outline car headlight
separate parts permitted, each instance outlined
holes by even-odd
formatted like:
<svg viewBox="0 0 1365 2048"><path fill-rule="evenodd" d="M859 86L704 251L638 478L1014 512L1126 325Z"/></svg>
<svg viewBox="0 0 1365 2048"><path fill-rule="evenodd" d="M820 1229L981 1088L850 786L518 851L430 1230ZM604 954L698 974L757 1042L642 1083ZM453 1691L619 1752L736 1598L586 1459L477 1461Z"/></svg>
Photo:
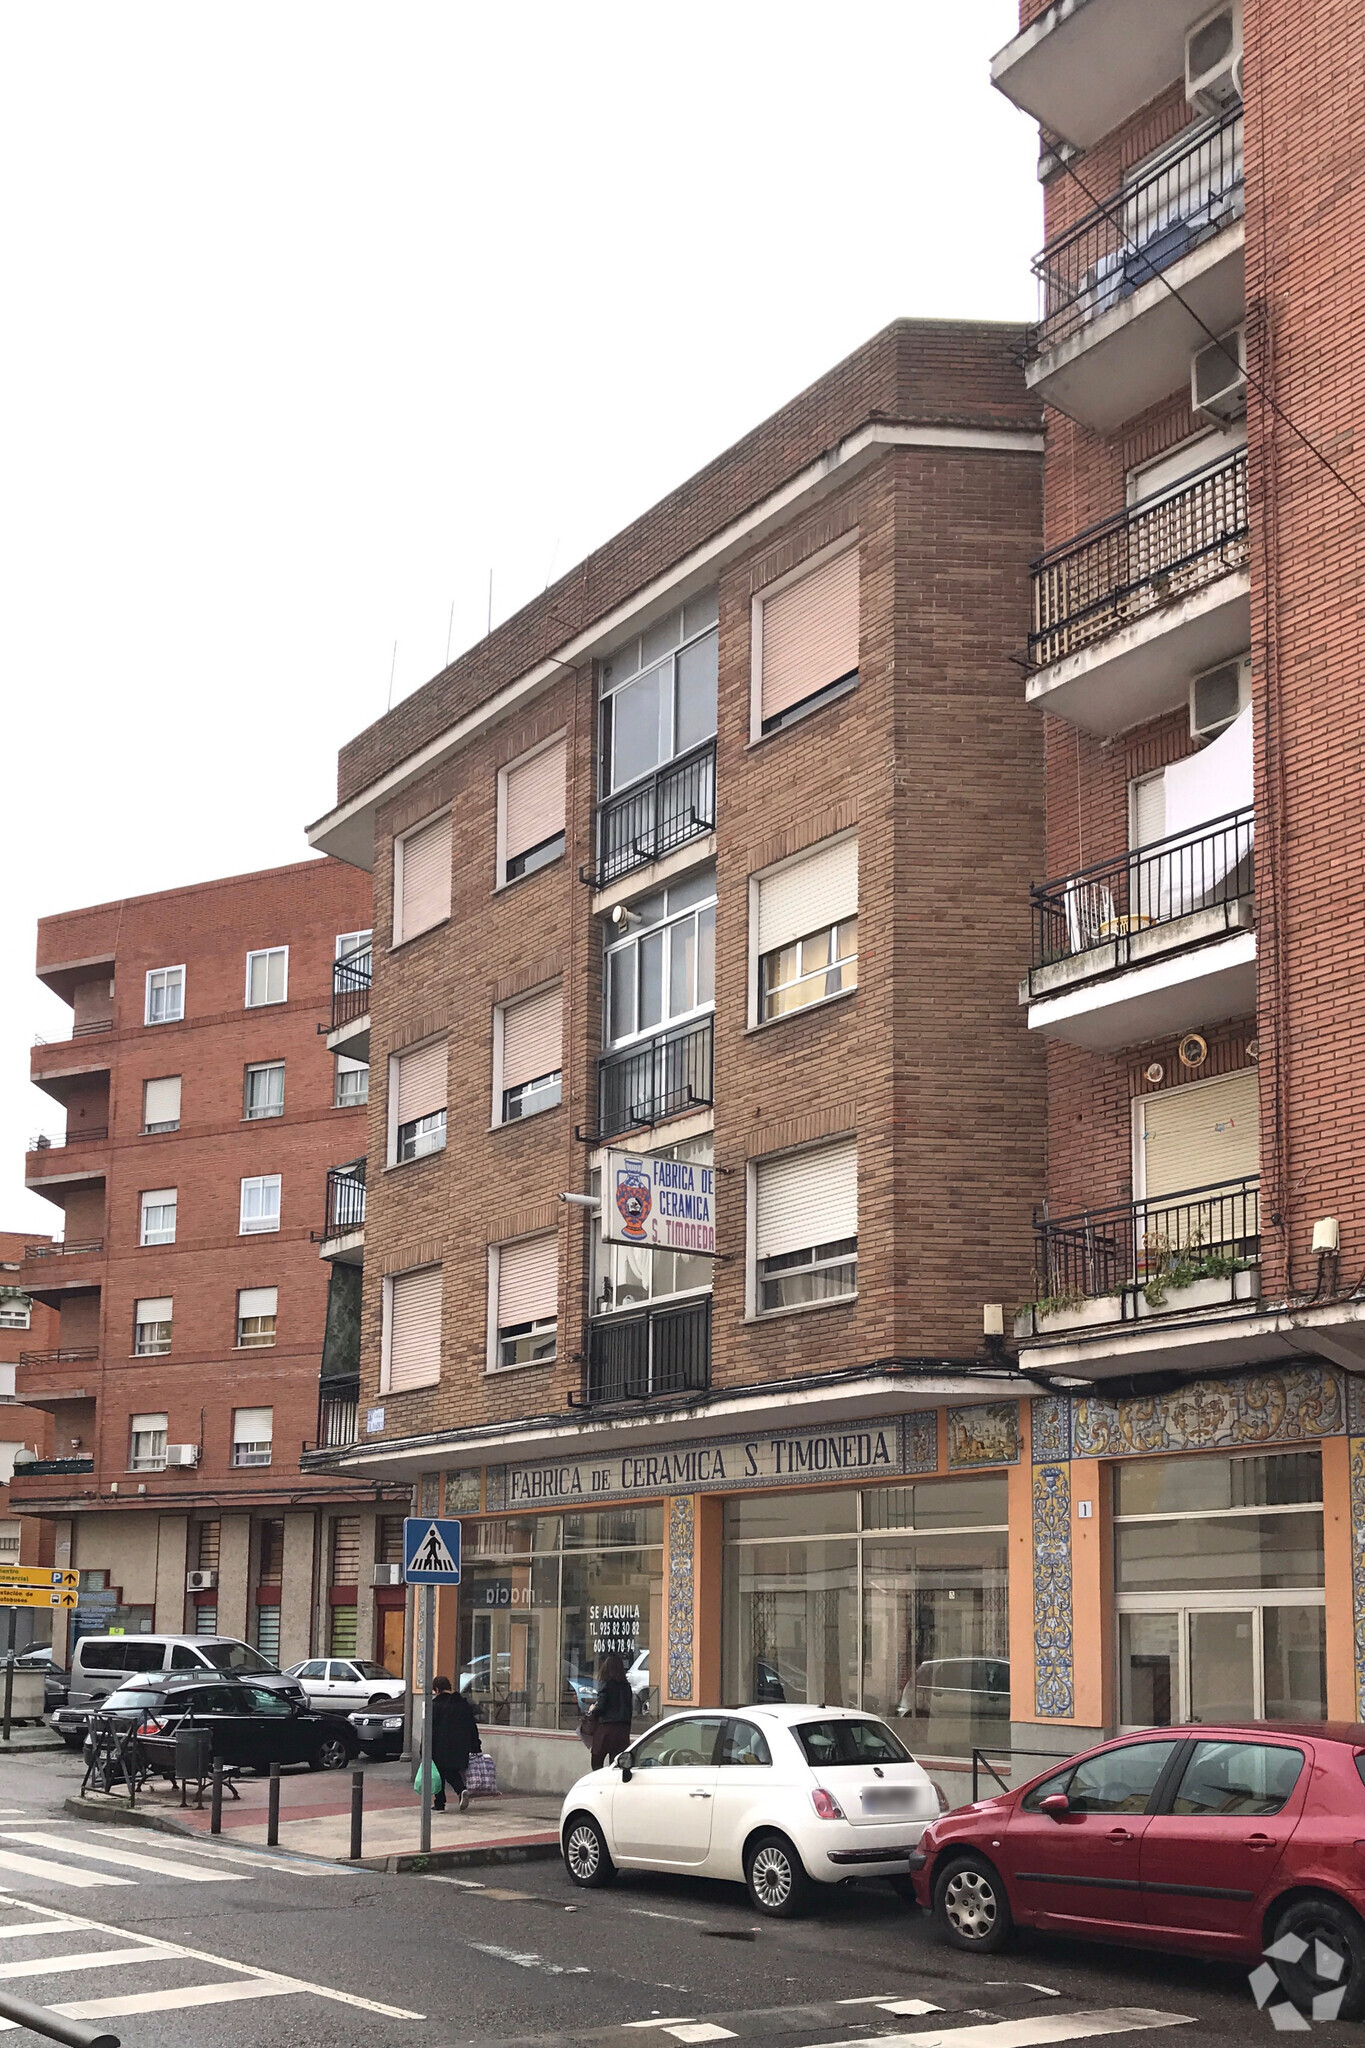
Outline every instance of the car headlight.
<svg viewBox="0 0 1365 2048"><path fill-rule="evenodd" d="M384 1718L383 1727L386 1732L401 1731L404 1725L402 1716Z"/></svg>

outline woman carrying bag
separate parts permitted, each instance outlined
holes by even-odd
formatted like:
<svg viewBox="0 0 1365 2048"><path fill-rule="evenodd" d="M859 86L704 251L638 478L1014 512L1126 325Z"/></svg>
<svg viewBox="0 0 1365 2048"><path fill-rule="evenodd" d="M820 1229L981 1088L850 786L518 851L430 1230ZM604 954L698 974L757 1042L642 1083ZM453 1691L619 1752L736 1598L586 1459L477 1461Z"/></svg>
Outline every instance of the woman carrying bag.
<svg viewBox="0 0 1365 2048"><path fill-rule="evenodd" d="M633 1696L622 1657L616 1653L607 1653L601 1660L598 1671L596 1701L585 1719L591 1746L591 1768L595 1771L616 1758L629 1744L633 1709Z"/></svg>
<svg viewBox="0 0 1365 2048"><path fill-rule="evenodd" d="M439 1782L434 1786L433 1811L445 1811L447 1791L452 1788L457 1792L460 1811L467 1811L469 1800L465 1777L471 1755L482 1751L479 1728L472 1707L464 1695L453 1691L450 1679L440 1674L433 1680L432 1723L428 1753ZM421 1787L421 1774L419 1770L416 1789Z"/></svg>

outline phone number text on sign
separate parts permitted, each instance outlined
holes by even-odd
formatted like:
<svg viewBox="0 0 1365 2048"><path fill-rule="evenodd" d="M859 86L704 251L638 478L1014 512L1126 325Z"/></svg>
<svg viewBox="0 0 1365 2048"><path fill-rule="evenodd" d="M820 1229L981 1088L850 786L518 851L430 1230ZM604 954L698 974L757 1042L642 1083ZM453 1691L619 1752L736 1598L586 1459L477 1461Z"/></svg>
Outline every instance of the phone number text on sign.
<svg viewBox="0 0 1365 2048"><path fill-rule="evenodd" d="M640 1646L641 1611L639 1605L608 1604L588 1606L588 1622L593 1655L599 1657L613 1653L630 1657Z"/></svg>

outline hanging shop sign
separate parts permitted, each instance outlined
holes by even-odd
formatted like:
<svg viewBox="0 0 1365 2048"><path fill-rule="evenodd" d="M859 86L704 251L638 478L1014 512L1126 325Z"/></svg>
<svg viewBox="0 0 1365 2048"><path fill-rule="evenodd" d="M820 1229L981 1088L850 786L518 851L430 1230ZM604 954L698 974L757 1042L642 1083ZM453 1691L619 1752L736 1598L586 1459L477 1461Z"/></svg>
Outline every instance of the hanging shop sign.
<svg viewBox="0 0 1365 2048"><path fill-rule="evenodd" d="M715 1168L693 1162L608 1150L605 1156L601 1216L603 1235L607 1242L710 1256L715 1256Z"/></svg>

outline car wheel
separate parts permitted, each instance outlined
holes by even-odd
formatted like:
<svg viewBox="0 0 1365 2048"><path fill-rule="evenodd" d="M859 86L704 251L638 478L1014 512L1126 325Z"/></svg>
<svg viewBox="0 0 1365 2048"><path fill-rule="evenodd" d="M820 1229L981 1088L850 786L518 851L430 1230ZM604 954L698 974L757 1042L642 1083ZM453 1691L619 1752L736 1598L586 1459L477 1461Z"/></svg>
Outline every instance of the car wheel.
<svg viewBox="0 0 1365 2048"><path fill-rule="evenodd" d="M983 1859L967 1856L949 1862L935 1881L933 1915L937 1931L953 1946L981 1953L993 1953L1003 1946L1012 1929L1012 1916L1002 1880L992 1866Z"/></svg>
<svg viewBox="0 0 1365 2048"><path fill-rule="evenodd" d="M393 1696L385 1694L376 1694L369 1699L368 1704L370 1710L390 1706L394 1703Z"/></svg>
<svg viewBox="0 0 1365 2048"><path fill-rule="evenodd" d="M1323 2019L1357 2020L1365 2015L1365 1926L1352 1910L1327 1895L1296 1899L1276 1915L1265 1952L1273 1964L1286 1995L1301 2012ZM1328 2011L1326 2001L1338 2000Z"/></svg>
<svg viewBox="0 0 1365 2048"><path fill-rule="evenodd" d="M810 1880L793 1845L785 1836L774 1832L761 1835L748 1845L744 1860L745 1878L751 1900L759 1911L775 1917L796 1917L805 1909L810 1893Z"/></svg>
<svg viewBox="0 0 1365 2048"><path fill-rule="evenodd" d="M566 1872L574 1884L584 1888L597 1888L612 1882L617 1874L600 1827L592 1818L583 1813L572 1817L565 1827L562 1839L562 1851Z"/></svg>
<svg viewBox="0 0 1365 2048"><path fill-rule="evenodd" d="M350 1760L351 1754L349 1746L341 1735L329 1736L322 1740L312 1767L327 1770L338 1770L344 1768Z"/></svg>

